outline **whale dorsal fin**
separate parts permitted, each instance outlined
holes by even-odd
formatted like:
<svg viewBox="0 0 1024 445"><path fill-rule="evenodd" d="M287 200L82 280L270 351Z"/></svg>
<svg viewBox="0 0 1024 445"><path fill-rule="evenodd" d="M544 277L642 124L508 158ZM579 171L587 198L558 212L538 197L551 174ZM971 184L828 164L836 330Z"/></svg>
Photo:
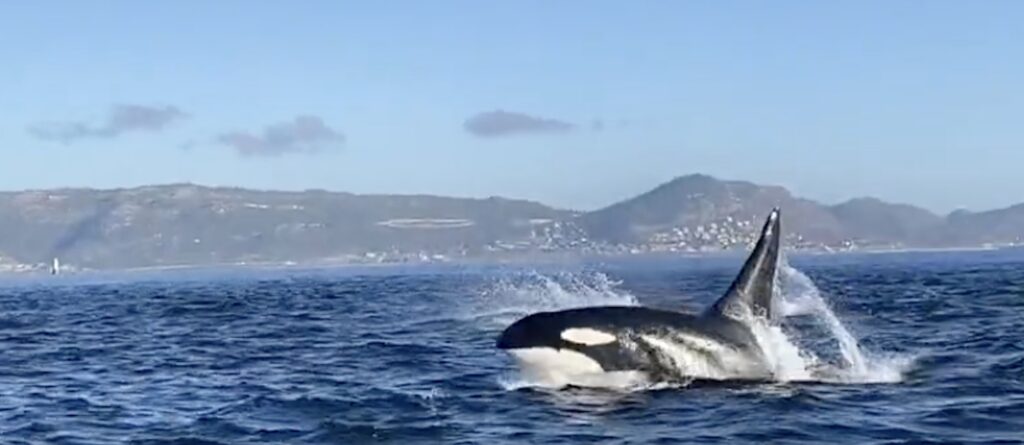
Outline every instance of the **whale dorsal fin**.
<svg viewBox="0 0 1024 445"><path fill-rule="evenodd" d="M726 293L707 310L706 315L715 315L728 314L730 310L749 308L754 315L772 319L772 301L774 290L774 282L780 249L781 227L780 209L775 208L769 215L762 229L759 239L740 272Z"/></svg>

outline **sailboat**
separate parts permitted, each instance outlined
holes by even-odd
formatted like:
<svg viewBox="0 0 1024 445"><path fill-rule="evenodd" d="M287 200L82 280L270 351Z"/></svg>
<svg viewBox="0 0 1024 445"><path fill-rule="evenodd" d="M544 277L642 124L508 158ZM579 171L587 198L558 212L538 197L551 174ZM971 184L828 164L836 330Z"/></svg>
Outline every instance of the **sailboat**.
<svg viewBox="0 0 1024 445"><path fill-rule="evenodd" d="M51 272L51 275L56 275L60 273L60 263L58 258L54 256L53 260L50 272Z"/></svg>

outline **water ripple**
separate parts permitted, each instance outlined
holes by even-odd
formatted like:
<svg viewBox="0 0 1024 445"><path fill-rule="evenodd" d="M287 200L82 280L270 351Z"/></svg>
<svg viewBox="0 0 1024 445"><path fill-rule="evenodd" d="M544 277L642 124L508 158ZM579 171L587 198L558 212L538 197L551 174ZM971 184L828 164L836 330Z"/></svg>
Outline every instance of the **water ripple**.
<svg viewBox="0 0 1024 445"><path fill-rule="evenodd" d="M493 338L506 323L529 311L596 304L642 304L673 308L705 305L725 287L737 264L725 261L711 265L695 260L653 267L637 261L603 264L608 276L583 269L547 271L501 268L381 269L361 276L341 270L298 271L190 276L183 272L102 281L64 277L0 285L0 435L3 443L145 444L370 443L612 443L1022 443L1024 416L1024 257L986 255L827 257L794 261L826 292L833 309L868 349L914 354L917 358L901 382L863 385L696 382L638 392L573 389L555 391L514 385L514 367L493 345ZM827 348L830 342L814 337L803 339L814 348Z"/></svg>

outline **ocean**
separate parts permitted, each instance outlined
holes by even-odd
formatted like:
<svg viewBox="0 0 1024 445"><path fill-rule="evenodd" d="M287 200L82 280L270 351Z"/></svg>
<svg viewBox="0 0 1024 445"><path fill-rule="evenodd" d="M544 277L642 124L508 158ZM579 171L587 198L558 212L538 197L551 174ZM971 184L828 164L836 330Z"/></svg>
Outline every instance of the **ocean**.
<svg viewBox="0 0 1024 445"><path fill-rule="evenodd" d="M0 277L0 444L339 444L812 443L950 443L969 444L1024 443L1024 250L989 251L792 256L780 280L786 319L769 340L778 346L778 381L753 383L706 380L616 388L551 388L520 375L512 360L493 346L497 334L516 318L535 311L608 304L699 310L724 292L743 260L743 256L637 257L573 262L318 268L222 268Z"/></svg>

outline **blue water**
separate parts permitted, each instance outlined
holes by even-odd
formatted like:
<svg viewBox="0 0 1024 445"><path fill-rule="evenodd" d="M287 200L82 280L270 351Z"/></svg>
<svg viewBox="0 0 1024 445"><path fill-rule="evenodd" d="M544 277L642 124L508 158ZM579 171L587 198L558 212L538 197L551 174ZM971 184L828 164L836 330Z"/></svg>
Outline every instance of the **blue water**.
<svg viewBox="0 0 1024 445"><path fill-rule="evenodd" d="M594 304L633 303L672 308L698 308L714 299L729 284L741 257L629 259L598 263L497 266L448 266L315 270L223 269L0 279L0 443L38 444L475 443L1024 443L1024 254L1018 251L794 257L791 262L813 279L868 358L899 361L896 380L876 383L783 382L755 384L696 382L688 386L624 391L538 388L520 380L510 359L492 346L495 336L505 325L528 311ZM804 316L786 320L793 339L826 361L842 360L826 329Z"/></svg>

